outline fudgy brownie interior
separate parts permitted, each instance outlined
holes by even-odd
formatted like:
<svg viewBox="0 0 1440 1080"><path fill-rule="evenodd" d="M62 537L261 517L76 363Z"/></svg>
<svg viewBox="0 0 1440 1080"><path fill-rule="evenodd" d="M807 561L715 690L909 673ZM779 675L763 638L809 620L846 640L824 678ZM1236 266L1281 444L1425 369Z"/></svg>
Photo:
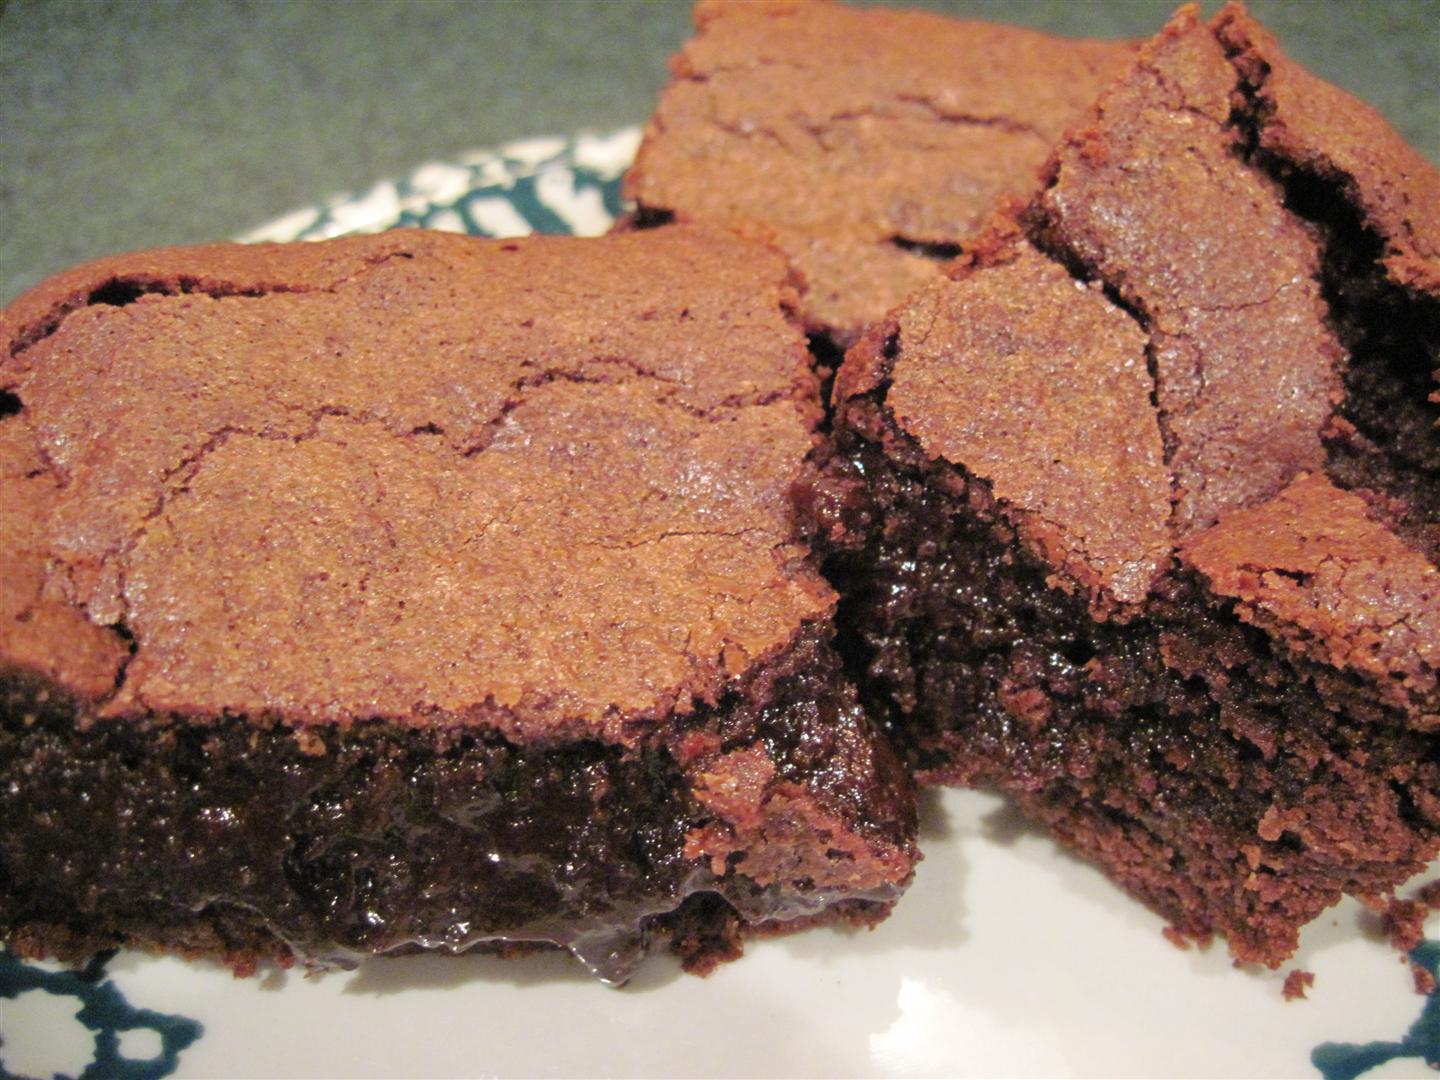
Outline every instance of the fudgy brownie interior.
<svg viewBox="0 0 1440 1080"><path fill-rule="evenodd" d="M996 786L1193 938L1224 932L1236 959L1278 965L1293 951L1299 926L1345 893L1380 898L1440 852L1440 575L1434 567L1436 294L1437 176L1367 109L1297 71L1241 9L1229 7L1209 27L1184 10L1101 99L1094 119L1060 143L1039 196L996 221L944 281L921 292L850 351L837 381L836 453L809 504L841 594L842 644L922 780Z"/></svg>
<svg viewBox="0 0 1440 1080"><path fill-rule="evenodd" d="M667 938L698 971L738 954L742 930L825 916L876 922L899 894L902 878L866 867L866 839L898 852L907 846L908 786L888 755L877 755L870 730L826 645L800 642L764 679L683 720L666 742L634 753L593 739L545 748L518 745L490 731L449 727L421 736L373 719L299 740L292 729L229 716L210 722L102 723L77 734L74 707L43 684L11 680L5 690L0 779L16 821L0 849L0 921L21 953L77 957L120 944L215 956L245 972L261 960L349 963L378 952L563 945L602 980L622 983L641 961L650 937ZM830 873L835 860L854 860L853 874ZM782 885L802 877L815 880L809 889Z"/></svg>
<svg viewBox="0 0 1440 1080"><path fill-rule="evenodd" d="M834 598L795 531L789 488L808 473L820 409L782 258L722 233L677 229L629 237L492 242L407 231L318 245L219 247L126 255L52 278L0 315L6 414L0 421L0 464L11 505L0 526L0 931L24 953L70 955L119 944L218 954L237 967L418 948L565 946L606 980L626 978L652 930L667 930L695 968L736 953L742 930L832 918L879 919L910 878L915 814L908 779L858 705L828 643Z"/></svg>

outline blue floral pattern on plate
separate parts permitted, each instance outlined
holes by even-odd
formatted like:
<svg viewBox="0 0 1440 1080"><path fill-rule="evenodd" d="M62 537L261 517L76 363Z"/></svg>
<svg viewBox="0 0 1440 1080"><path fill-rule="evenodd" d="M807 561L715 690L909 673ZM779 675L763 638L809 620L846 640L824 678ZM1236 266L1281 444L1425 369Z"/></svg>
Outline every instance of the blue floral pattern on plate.
<svg viewBox="0 0 1440 1080"><path fill-rule="evenodd" d="M112 981L104 977L108 954L99 955L80 971L51 970L25 963L6 951L0 951L0 1000L13 1003L0 1016L0 1079L34 1075L39 1071L80 1080L154 1080L171 1075L178 1066L179 1054L199 1038L204 1028L198 1021L132 1006ZM71 1012L70 1039L53 1039L53 1031L46 1030L44 1044L31 1045L17 1025L5 1020L20 1015L21 997L42 995L37 1005L53 1013Z"/></svg>
<svg viewBox="0 0 1440 1080"><path fill-rule="evenodd" d="M598 235L605 232L621 212L620 179L632 159L640 137L639 128L631 127L610 133L528 139L465 155L452 163L429 163L396 180L383 182L358 195L344 195L289 213L238 238L245 241L314 240L407 226L504 238L531 233Z"/></svg>
<svg viewBox="0 0 1440 1080"><path fill-rule="evenodd" d="M1399 1042L1376 1041L1364 1044L1323 1043L1312 1052L1311 1061L1325 1080L1354 1080L1370 1070L1394 1061L1417 1059L1433 1070L1440 1070L1440 991L1432 991L1426 998L1419 1017ZM1429 973L1432 979L1440 979L1440 941L1426 941L1411 952L1411 962Z"/></svg>

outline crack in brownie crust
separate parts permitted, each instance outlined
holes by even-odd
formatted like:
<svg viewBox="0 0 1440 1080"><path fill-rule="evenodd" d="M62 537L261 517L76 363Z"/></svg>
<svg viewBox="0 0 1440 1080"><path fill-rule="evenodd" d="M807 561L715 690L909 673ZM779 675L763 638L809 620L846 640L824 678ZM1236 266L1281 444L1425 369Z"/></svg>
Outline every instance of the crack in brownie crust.
<svg viewBox="0 0 1440 1080"><path fill-rule="evenodd" d="M12 385L56 490L48 496L49 593L61 595L101 625L124 622L144 643L108 713L234 709L285 716L460 714L477 708L473 670L485 669L490 722L510 727L533 721L621 739L630 737L607 708L627 716L708 692L727 650L758 659L781 645L795 622L821 617L831 601L817 574L782 570L804 553L790 541L784 478L794 476L810 445L798 345L765 346L765 292L758 275L728 283L734 295L756 295L748 310L719 311L722 290L662 312L653 296L611 293L614 317L588 330L580 317L599 297L582 291L510 300L507 315L481 321L451 300L455 289L478 311L500 310L508 250L492 245L479 258L432 243L417 256L367 259L365 272L324 291L271 291L255 297L152 294L122 308L93 305L70 314L51 335L13 355ZM730 349L755 367L723 370L700 350L664 351L630 328L648 318L724 326ZM314 659L295 647L308 636L341 644L323 680L332 688L369 687L316 702ZM707 597L658 585L686 565L705 566L715 586ZM568 254L539 247L522 269L554 280ZM571 496L610 486L616 508L598 515ZM557 532L567 535L581 569L549 556ZM652 625L686 628L677 639L639 641L623 628L644 636ZM393 314L399 303L441 312L419 325ZM517 627L503 613L525 602L537 608L531 626ZM595 670L577 678L572 643L588 646L579 657ZM285 578L284 588L247 590L261 576ZM383 238L370 245L414 245L413 238ZM222 563L209 554L227 543L233 549ZM589 698L565 701L590 679ZM628 621L614 616L644 596ZM768 311L779 304L772 278Z"/></svg>
<svg viewBox="0 0 1440 1080"><path fill-rule="evenodd" d="M906 363L892 375L886 401L899 426L914 435L929 456L965 462L1012 511L1015 527L1068 577L1093 589L1097 605L1139 602L1169 557L1170 480L1164 465L1161 432L1149 410L1151 390L1143 337L1132 320L1092 290L1076 286L1063 269L1025 244L998 260L963 293L924 292L897 313L894 331L905 344ZM936 408L936 404L963 401L961 409ZM841 393L856 390L847 374ZM998 355L1007 358L1003 365L985 362Z"/></svg>
<svg viewBox="0 0 1440 1080"><path fill-rule="evenodd" d="M1299 927L1345 893L1381 898L1440 852L1439 572L1434 563L1436 310L1435 173L1333 87L1319 94L1236 5L1206 26L1185 8L1102 97L1090 121L1061 140L1037 196L998 215L949 272L878 324L849 352L836 380L836 452L806 503L842 600L842 644L923 781L996 786L1192 938L1223 932L1236 959L1278 966L1294 949Z"/></svg>
<svg viewBox="0 0 1440 1080"><path fill-rule="evenodd" d="M1238 77L1217 37L1208 33L1174 33L1147 45L1134 68L1101 96L1094 123L1065 139L1049 167L1051 179L1032 209L1041 243L1091 278L1102 280L1141 318L1149 335L1159 419L1166 438L1166 460L1174 475L1176 529L1181 535L1210 526L1226 511L1271 494L1300 471L1319 469L1324 460L1319 430L1340 395L1335 372L1341 352L1325 319L1319 284L1320 245L1304 221L1287 212L1274 181L1233 153L1239 135L1229 120ZM1184 227L1156 228L1184 191Z"/></svg>
<svg viewBox="0 0 1440 1080"><path fill-rule="evenodd" d="M118 942L224 953L233 961L543 941L567 946L604 978L624 979L653 927L731 955L739 928L818 916L878 919L909 878L915 821L907 780L858 708L827 643L834 598L795 531L790 488L810 472L820 407L782 258L722 233L681 228L596 242L545 239L493 243L405 231L314 246L195 249L122 257L60 275L0 315L0 384L15 404L0 421L0 465L19 512L5 515L0 660L6 694L0 737L0 927L24 949L69 952Z"/></svg>
<svg viewBox="0 0 1440 1080"><path fill-rule="evenodd" d="M1133 50L1127 44L1059 39L1019 28L953 20L922 12L866 10L825 3L719 3L696 6L697 35L672 62L673 81L664 93L625 185L639 206L639 218L738 224L771 235L806 281L800 308L810 328L845 344L921 285L936 278L1002 194L1026 194L1051 147L1067 125L1077 120Z"/></svg>

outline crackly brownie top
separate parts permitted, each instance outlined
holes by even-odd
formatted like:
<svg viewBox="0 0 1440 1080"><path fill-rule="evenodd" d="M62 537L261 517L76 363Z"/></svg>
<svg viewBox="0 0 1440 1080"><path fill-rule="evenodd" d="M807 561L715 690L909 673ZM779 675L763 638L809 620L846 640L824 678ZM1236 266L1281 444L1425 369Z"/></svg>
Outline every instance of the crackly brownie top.
<svg viewBox="0 0 1440 1080"><path fill-rule="evenodd" d="M518 738L632 737L746 674L829 610L833 597L792 534L789 491L813 445L814 388L781 256L722 234L680 229L594 241L551 238L496 242L409 231L315 245L198 248L123 256L66 272L25 295L0 317L0 385L12 395L0 428L0 454L10 506L1 558L0 664L47 676L112 715L241 713L301 723L378 716L409 723L485 721Z"/></svg>
<svg viewBox="0 0 1440 1080"><path fill-rule="evenodd" d="M1326 177L1380 229L1400 202L1423 200L1438 175L1411 153L1404 170L1378 180L1356 140L1375 114L1366 108L1324 127L1321 120L1350 100L1331 88L1311 108L1285 90L1301 77L1240 8L1231 5L1208 27L1185 7L1100 97L1090 119L1063 137L1045 171L1045 187L1026 205L1004 207L943 280L913 298L848 356L837 383L840 398L880 394L893 424L929 456L958 464L987 481L1031 549L1103 608L1139 602L1183 540L1273 497L1297 476L1325 469L1324 433L1342 396L1339 372L1347 357L1334 331L1322 279L1326 234L1294 211L1272 168L1285 140L1277 133L1272 151L1258 148L1286 115L1286 132L1327 130L1348 144L1328 152ZM1387 271L1428 260L1429 209L1383 235ZM1387 128L1370 138L1383 160L1403 158ZM1281 108L1264 104L1274 74ZM1286 167L1319 169L1314 155ZM1353 176L1335 162L1358 162ZM1418 270L1402 283L1417 288Z"/></svg>
<svg viewBox="0 0 1440 1080"><path fill-rule="evenodd" d="M939 272L937 261L922 254L927 245L955 245L975 230L1001 193L1028 192L1056 137L1083 113L1131 50L1127 44L1061 40L1024 29L949 19L922 12L867 10L826 3L719 3L700 3L695 12L699 32L672 63L674 79L662 96L626 187L643 208L673 212L681 219L763 222L807 280L802 310L811 323L846 341Z"/></svg>
<svg viewBox="0 0 1440 1080"><path fill-rule="evenodd" d="M1215 527L1189 540L1180 551L1183 562L1200 572L1214 592L1233 599L1239 616L1331 666L1347 669L1376 683L1383 697L1410 714L1421 727L1440 727L1440 696L1437 692L1437 673L1440 669L1440 570L1398 540L1384 524L1374 520L1360 496L1336 488L1322 475L1300 478L1262 505L1232 514Z"/></svg>
<svg viewBox="0 0 1440 1080"><path fill-rule="evenodd" d="M1282 188L1238 153L1245 133L1230 119L1240 79L1215 33L1187 9L1143 48L1134 66L1101 96L1094 122L1064 140L1051 167L1053 180L1037 202L1047 243L1116 289L1149 331L1158 410L1176 483L1175 521L1181 535L1211 525L1227 511L1271 495L1297 472L1323 468L1322 426L1340 395L1336 367L1343 353L1328 325L1319 279L1321 243L1305 222L1287 210Z"/></svg>
<svg viewBox="0 0 1440 1080"><path fill-rule="evenodd" d="M929 455L964 462L1011 509L1026 540L1087 590L1130 604L1142 600L1169 557L1170 484L1151 401L1143 335L1130 317L1018 237L994 250L976 251L960 287L942 283L925 289L898 312L892 331L903 345L905 362L894 371L887 402L895 417Z"/></svg>

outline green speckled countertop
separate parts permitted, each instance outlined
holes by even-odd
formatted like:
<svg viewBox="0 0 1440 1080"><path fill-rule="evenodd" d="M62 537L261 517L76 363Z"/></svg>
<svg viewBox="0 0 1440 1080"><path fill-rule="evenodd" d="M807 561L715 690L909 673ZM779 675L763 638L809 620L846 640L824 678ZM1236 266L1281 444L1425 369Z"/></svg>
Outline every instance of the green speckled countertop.
<svg viewBox="0 0 1440 1080"><path fill-rule="evenodd" d="M523 136L617 127L643 120L666 77L665 60L690 33L689 0L348 0L0 0L0 303L62 266L114 251L225 238L330 193L358 189L422 163ZM1440 0L1255 0L1252 9L1300 62L1372 102L1433 161L1440 156ZM912 4L959 15L1021 23L1069 35L1146 35L1161 25L1173 5L1167 0L916 0Z"/></svg>

